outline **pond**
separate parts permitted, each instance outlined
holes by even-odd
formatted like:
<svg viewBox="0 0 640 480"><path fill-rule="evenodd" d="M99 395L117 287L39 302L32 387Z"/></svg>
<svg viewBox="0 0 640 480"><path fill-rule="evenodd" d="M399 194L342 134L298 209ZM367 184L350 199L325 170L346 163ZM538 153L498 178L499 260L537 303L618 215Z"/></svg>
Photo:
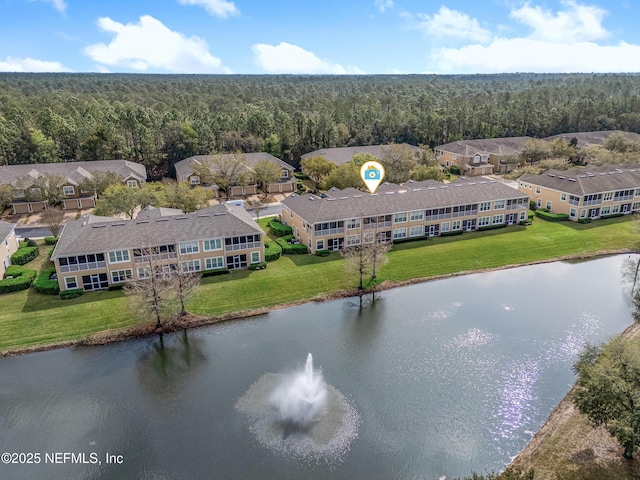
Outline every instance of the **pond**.
<svg viewBox="0 0 640 480"><path fill-rule="evenodd" d="M526 445L573 383L572 365L585 342L599 342L623 331L631 322L628 289L620 277L625 255L578 263L551 263L439 280L385 291L361 308L353 298L277 310L259 317L164 336L164 350L156 337L98 347L64 349L0 359L0 452L38 453L41 461L27 465L0 465L0 477L14 479L54 478L173 479L342 478L347 479L448 478L501 469ZM304 432L268 441L250 402L269 404L268 390L282 374L304 367L309 352L328 386L349 410L349 432L329 455L309 455L285 446L297 442Z"/></svg>

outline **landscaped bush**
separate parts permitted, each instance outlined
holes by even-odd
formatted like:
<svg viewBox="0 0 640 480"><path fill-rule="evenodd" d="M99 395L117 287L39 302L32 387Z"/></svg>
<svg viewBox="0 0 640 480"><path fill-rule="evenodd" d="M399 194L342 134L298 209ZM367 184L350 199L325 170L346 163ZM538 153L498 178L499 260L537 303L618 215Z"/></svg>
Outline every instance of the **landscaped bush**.
<svg viewBox="0 0 640 480"><path fill-rule="evenodd" d="M555 222L566 221L570 218L568 214L558 214L550 213L544 209L540 209L536 211L536 216L537 216L545 220Z"/></svg>
<svg viewBox="0 0 640 480"><path fill-rule="evenodd" d="M274 218L269 224L271 230L276 237L283 237L289 235L293 233L292 227L282 224L280 220Z"/></svg>
<svg viewBox="0 0 640 480"><path fill-rule="evenodd" d="M31 239L27 238L25 238L23 244L30 247L37 247L37 242Z"/></svg>
<svg viewBox="0 0 640 480"><path fill-rule="evenodd" d="M202 272L201 276L204 277L215 276L219 275L228 274L230 273L229 269L225 268L218 268L220 269L215 269Z"/></svg>
<svg viewBox="0 0 640 480"><path fill-rule="evenodd" d="M530 199L529 206L530 209L535 211L538 207L536 202Z"/></svg>
<svg viewBox="0 0 640 480"><path fill-rule="evenodd" d="M31 269L27 269L16 265L10 265L5 272L5 278L0 281L0 293L9 293L28 289L32 284L37 272Z"/></svg>
<svg viewBox="0 0 640 480"><path fill-rule="evenodd" d="M578 219L578 223L582 224L591 223L591 218L580 218L582 219Z"/></svg>
<svg viewBox="0 0 640 480"><path fill-rule="evenodd" d="M266 261L264 262L254 263L250 264L248 268L251 270L257 270L266 269L267 267L267 263Z"/></svg>
<svg viewBox="0 0 640 480"><path fill-rule="evenodd" d="M454 236L463 234L463 230L452 230L454 231L442 232L440 235L443 237Z"/></svg>
<svg viewBox="0 0 640 480"><path fill-rule="evenodd" d="M331 252L329 250L323 249L321 250L317 250L315 254L315 255L320 257L324 257L328 256Z"/></svg>
<svg viewBox="0 0 640 480"><path fill-rule="evenodd" d="M33 285L36 290L40 293L48 295L59 295L59 285L57 279L51 279L52 274L56 273L55 267L50 267L50 268L42 270L37 276L35 281Z"/></svg>
<svg viewBox="0 0 640 480"><path fill-rule="evenodd" d="M84 290L80 288L76 289L73 289L60 292L60 298L63 299L71 299L76 298L83 295L84 294Z"/></svg>
<svg viewBox="0 0 640 480"><path fill-rule="evenodd" d="M109 292L110 291L117 290L122 290L124 287L124 283L123 282L121 283L110 284L108 287Z"/></svg>
<svg viewBox="0 0 640 480"><path fill-rule="evenodd" d="M426 236L418 236L414 237L410 237L398 239L393 239L393 244L399 244L416 241L428 239L428 237Z"/></svg>
<svg viewBox="0 0 640 480"><path fill-rule="evenodd" d="M50 237L44 237L44 240L45 244L50 245L54 245L57 243L58 239L58 237L54 237L48 236Z"/></svg>
<svg viewBox="0 0 640 480"><path fill-rule="evenodd" d="M304 254L308 253L307 247L303 244L298 243L294 244L289 243L289 241L293 240L294 236L291 234L279 238L276 240L278 244L281 247L284 254Z"/></svg>
<svg viewBox="0 0 640 480"><path fill-rule="evenodd" d="M612 214L602 215L601 218L604 219L619 217L625 215L622 213L616 213Z"/></svg>
<svg viewBox="0 0 640 480"><path fill-rule="evenodd" d="M449 170L451 174L460 175L461 173L459 167L456 165L452 165L449 169Z"/></svg>
<svg viewBox="0 0 640 480"><path fill-rule="evenodd" d="M280 245L273 241L266 238L264 243L265 251L265 261L268 262L274 261L281 257L282 249Z"/></svg>
<svg viewBox="0 0 640 480"><path fill-rule="evenodd" d="M301 172L295 172L294 175L297 179L302 180L308 180L309 178L309 176L308 175Z"/></svg>
<svg viewBox="0 0 640 480"><path fill-rule="evenodd" d="M28 246L28 242L26 243L22 243L17 251L12 255L11 259L11 263L15 265L24 265L36 258L39 254L39 250L37 246Z"/></svg>
<svg viewBox="0 0 640 480"><path fill-rule="evenodd" d="M52 257L54 250L55 252L55 247L52 247L48 252L48 257L51 258L51 255Z"/></svg>
<svg viewBox="0 0 640 480"><path fill-rule="evenodd" d="M480 231L484 231L497 229L504 228L508 225L505 224L500 224L496 225L489 225L478 227L479 232Z"/></svg>

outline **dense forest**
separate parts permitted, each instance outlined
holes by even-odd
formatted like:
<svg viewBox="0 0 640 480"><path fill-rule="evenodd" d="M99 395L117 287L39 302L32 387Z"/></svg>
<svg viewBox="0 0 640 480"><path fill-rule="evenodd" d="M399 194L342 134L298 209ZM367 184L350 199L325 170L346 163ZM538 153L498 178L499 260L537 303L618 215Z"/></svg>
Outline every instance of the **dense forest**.
<svg viewBox="0 0 640 480"><path fill-rule="evenodd" d="M124 159L144 163L155 178L168 174L174 162L198 153L267 151L297 166L301 154L324 147L401 143L434 146L461 139L518 136L545 137L556 133L619 129L640 133L640 74L519 74L442 76L436 75L304 76L73 74L7 74L0 74L0 164L36 163L83 160Z"/></svg>

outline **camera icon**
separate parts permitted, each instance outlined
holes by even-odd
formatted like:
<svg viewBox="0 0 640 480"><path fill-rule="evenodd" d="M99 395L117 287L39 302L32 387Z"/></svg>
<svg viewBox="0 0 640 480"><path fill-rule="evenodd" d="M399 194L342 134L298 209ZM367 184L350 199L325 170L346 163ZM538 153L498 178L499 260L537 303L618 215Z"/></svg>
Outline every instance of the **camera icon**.
<svg viewBox="0 0 640 480"><path fill-rule="evenodd" d="M377 180L381 179L381 171L373 167L369 167L366 171L365 176L367 180Z"/></svg>

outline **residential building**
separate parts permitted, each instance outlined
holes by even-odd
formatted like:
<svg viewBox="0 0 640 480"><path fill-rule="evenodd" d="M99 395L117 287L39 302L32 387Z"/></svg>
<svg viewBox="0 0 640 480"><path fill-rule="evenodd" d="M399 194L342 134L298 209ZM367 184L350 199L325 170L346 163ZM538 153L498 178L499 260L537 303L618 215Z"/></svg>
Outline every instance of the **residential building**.
<svg viewBox="0 0 640 480"><path fill-rule="evenodd" d="M324 148L301 155L301 159L305 159L310 157L321 156L338 166L351 160L354 155L361 153L369 154L380 160L384 157L384 150L391 145L373 145L371 146L335 147L333 148ZM422 150L416 146L405 144L401 145L407 145L415 154L417 160Z"/></svg>
<svg viewBox="0 0 640 480"><path fill-rule="evenodd" d="M556 170L549 170L539 175L525 174L518 179L518 187L521 192L529 194L538 208L545 208L554 213L568 214L571 221L588 218L597 219L610 215L625 214L640 210L640 166L623 166L606 164L601 166L571 169L566 171Z"/></svg>
<svg viewBox="0 0 640 480"><path fill-rule="evenodd" d="M15 233L15 224L5 222L0 220L0 279L4 278L5 272L8 266L11 265L11 257L17 250L19 246L19 241Z"/></svg>
<svg viewBox="0 0 640 480"><path fill-rule="evenodd" d="M123 183L133 188L138 187L146 182L147 174L145 166L133 162L122 160L109 160L107 161L94 161L36 164L12 165L0 166L0 184L6 184L11 185L14 191L14 198L12 202L13 214L37 212L46 209L47 203L38 180L43 179L49 175L56 176L63 178L61 201L62 209L71 210L96 207L96 192L84 190L83 182L92 178L95 172L113 172L121 178Z"/></svg>
<svg viewBox="0 0 640 480"><path fill-rule="evenodd" d="M525 164L522 155L525 144L531 137L514 137L487 139L463 140L448 143L434 148L438 161L443 167L448 168L455 165L459 168L461 173L467 176L487 175L493 173L505 173L515 169L520 165Z"/></svg>
<svg viewBox="0 0 640 480"><path fill-rule="evenodd" d="M558 138L564 139L569 144L575 137L575 144L576 148L580 148L596 146L603 147L608 138L613 135L620 135L629 141L640 141L640 134L632 132L628 132L619 130L607 130L605 131L577 132L571 133L563 133L544 138L546 141L550 142Z"/></svg>
<svg viewBox="0 0 640 480"><path fill-rule="evenodd" d="M296 180L294 176L294 168L285 162L265 152L255 152L257 153L235 154L203 155L193 156L180 161L175 164L177 181L187 181L192 185L202 185L214 190L215 196L218 197L218 185L205 185L198 176L193 173L196 165L208 165L213 172L216 168L215 157L220 157L224 160L230 160L241 159L246 164L242 170L242 180L236 177L230 187L230 196L240 196L256 194L258 189L255 172L253 169L258 162L266 160L276 164L280 169L280 178L275 182L262 186L268 193L288 193L296 190Z"/></svg>
<svg viewBox="0 0 640 480"><path fill-rule="evenodd" d="M370 194L351 189L342 190L330 189L324 197L313 195L293 195L283 200L281 220L293 228L294 236L313 253L325 249L335 251L347 246L358 244L362 237L364 242L386 241L435 236L457 231L471 231L494 225L511 225L526 220L530 196L497 181L481 179L480 181L464 180L444 184L431 180L420 182L407 182L403 185L388 184L378 193Z"/></svg>
<svg viewBox="0 0 640 480"><path fill-rule="evenodd" d="M55 265L61 291L79 288L86 290L104 289L132 278L143 278L149 275L149 258L161 264L161 271L171 271L180 260L188 270L196 272L223 268L241 269L264 260L263 231L242 207L228 204L222 204L188 214L175 214L175 212L156 209L133 220L87 215L65 224L51 258Z"/></svg>

